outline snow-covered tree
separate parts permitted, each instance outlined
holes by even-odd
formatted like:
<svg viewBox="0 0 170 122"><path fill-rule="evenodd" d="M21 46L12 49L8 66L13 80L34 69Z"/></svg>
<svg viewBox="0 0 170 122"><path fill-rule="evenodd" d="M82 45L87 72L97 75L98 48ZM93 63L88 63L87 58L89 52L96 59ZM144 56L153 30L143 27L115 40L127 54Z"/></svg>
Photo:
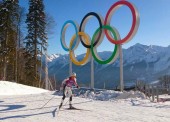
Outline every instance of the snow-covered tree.
<svg viewBox="0 0 170 122"><path fill-rule="evenodd" d="M38 70L40 66L40 59L37 57L41 55L41 46L45 51L47 47L47 35L45 29L46 31L46 25L44 9L43 0L29 0L29 11L27 15L26 23L27 23L28 34L26 37L26 60L27 58L26 67L26 72L28 81L31 80L32 82L34 77L34 82L35 83L31 84L37 86L38 84L39 78L38 74Z"/></svg>
<svg viewBox="0 0 170 122"><path fill-rule="evenodd" d="M0 39L0 63L1 69L0 73L1 77L3 77L4 80L14 80L15 78L15 72L16 62L16 54L17 36L17 30L18 12L19 5L18 4L18 0L2 0L0 3Z"/></svg>

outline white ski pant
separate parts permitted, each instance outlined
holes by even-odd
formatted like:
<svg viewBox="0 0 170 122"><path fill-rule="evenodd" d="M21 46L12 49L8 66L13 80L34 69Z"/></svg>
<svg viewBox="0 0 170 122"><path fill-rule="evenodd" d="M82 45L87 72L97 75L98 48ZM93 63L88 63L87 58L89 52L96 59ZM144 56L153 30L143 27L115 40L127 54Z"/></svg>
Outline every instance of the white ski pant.
<svg viewBox="0 0 170 122"><path fill-rule="evenodd" d="M72 96L72 92L71 87L67 87L66 85L64 92L64 95L67 96L67 94L69 98L70 97Z"/></svg>
<svg viewBox="0 0 170 122"><path fill-rule="evenodd" d="M65 86L63 90L63 97L61 103L63 103L66 96L68 95L69 99L69 103L71 106L72 102L72 92L71 87L69 87Z"/></svg>

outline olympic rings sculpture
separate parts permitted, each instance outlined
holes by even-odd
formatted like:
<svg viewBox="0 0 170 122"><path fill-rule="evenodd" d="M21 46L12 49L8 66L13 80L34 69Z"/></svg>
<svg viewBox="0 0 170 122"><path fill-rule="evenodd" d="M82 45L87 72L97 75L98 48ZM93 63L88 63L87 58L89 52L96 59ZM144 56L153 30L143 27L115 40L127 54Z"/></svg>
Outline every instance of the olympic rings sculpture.
<svg viewBox="0 0 170 122"><path fill-rule="evenodd" d="M106 15L105 20L98 14L94 12L91 12L84 16L84 17L81 22L80 27L79 26L75 21L69 20L64 23L61 30L61 35L60 39L61 43L62 46L65 51L69 51L70 58L72 62L76 65L83 65L87 63L92 55L93 57L98 63L103 64L108 64L114 62L117 58L119 53L118 46L119 45L129 42L134 36L136 33L139 26L139 15L137 10L134 5L127 1L121 0L112 5L108 11ZM127 6L131 11L132 15L132 25L130 30L128 34L122 39L121 40L118 32L115 27L110 26L110 23L112 15L116 12L115 11L123 5ZM97 53L97 47L100 45L104 38L104 34L105 34L107 38L111 43L115 44L115 47L113 52L111 56L106 60L102 60ZM96 17L99 23L99 28L97 29L92 37L92 39L90 39L89 35L84 32L85 26L88 20L93 16ZM74 50L78 47L79 43L80 41L84 47L88 49L87 50L85 57L80 61L77 60L74 53ZM69 47L66 45L65 40L65 32L69 25L73 25L75 29L75 33L71 39Z"/></svg>

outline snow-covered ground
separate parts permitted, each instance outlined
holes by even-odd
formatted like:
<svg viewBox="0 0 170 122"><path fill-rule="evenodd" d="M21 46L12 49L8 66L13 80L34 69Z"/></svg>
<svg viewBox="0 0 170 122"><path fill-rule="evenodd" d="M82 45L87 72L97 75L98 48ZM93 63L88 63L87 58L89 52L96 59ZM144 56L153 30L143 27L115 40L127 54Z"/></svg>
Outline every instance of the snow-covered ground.
<svg viewBox="0 0 170 122"><path fill-rule="evenodd" d="M16 89L14 88L12 89L6 85L2 86L0 83L0 122L170 122L170 102L166 102L154 103L145 98L142 93L138 92L124 92L124 93L113 91L103 91L95 92L87 90L84 94L76 95L79 97L73 97L73 105L78 108L82 110L67 110L68 106L68 98L65 99L65 104L61 110L60 110L59 114L54 117L53 116L52 112L60 103L62 96L57 95L56 96L57 92L40 92L38 88L37 94L32 94L32 90L36 91L36 88L30 87L27 91L31 95L21 95L22 93L19 95L4 95L6 91L13 93L13 92L22 88L16 85ZM24 86L25 90L27 86ZM12 83L7 82L9 83L8 85ZM169 97L168 95L165 97Z"/></svg>
<svg viewBox="0 0 170 122"><path fill-rule="evenodd" d="M46 90L42 89L29 86L24 86L26 85L19 84L12 82L4 81L0 81L0 95L21 95L32 94L36 94L45 92L49 92Z"/></svg>

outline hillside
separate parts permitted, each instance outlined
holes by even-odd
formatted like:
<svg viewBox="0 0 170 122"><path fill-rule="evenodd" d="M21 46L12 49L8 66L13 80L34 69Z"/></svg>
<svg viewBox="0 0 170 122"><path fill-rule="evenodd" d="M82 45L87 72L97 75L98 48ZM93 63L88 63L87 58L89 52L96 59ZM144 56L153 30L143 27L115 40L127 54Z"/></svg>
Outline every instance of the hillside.
<svg viewBox="0 0 170 122"><path fill-rule="evenodd" d="M161 76L166 74L170 74L170 46L166 47L151 45L150 46L144 45L138 43L138 44L132 46L127 49L123 49L124 73L124 79L125 83L133 82L137 80L143 80L149 82L156 80ZM108 65L101 65L96 62L95 63L95 87L98 88L103 88L104 81L105 83L107 88L112 88L118 85L119 83L119 59L112 64ZM49 64L49 76L52 77L56 76L57 82L61 82L64 78L68 76L69 65L68 60L68 55L54 54L49 57L48 62L49 60L48 66ZM77 66L73 65L73 71L77 73L78 82L87 86L89 86L90 82L90 63L87 64L83 66ZM99 55L103 58L101 59L105 59L111 55L111 52L107 51L105 52L100 52ZM85 54L83 54L77 56L77 59L81 60L84 55Z"/></svg>
<svg viewBox="0 0 170 122"><path fill-rule="evenodd" d="M34 87L28 86L27 86L13 82L4 81L0 81L0 95L23 95L36 94L48 92L48 90L46 90Z"/></svg>

